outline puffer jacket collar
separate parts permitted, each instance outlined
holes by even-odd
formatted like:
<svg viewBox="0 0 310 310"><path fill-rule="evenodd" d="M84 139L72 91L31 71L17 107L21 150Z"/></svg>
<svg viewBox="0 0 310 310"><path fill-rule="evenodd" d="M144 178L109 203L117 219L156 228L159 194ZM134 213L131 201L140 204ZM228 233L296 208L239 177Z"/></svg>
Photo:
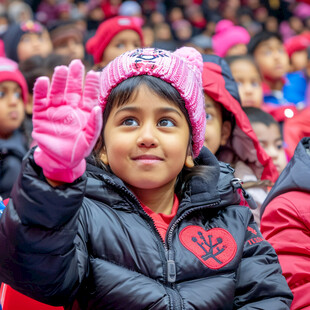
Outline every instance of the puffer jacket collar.
<svg viewBox="0 0 310 310"><path fill-rule="evenodd" d="M195 207L202 207L207 205L211 207L221 207L232 204L238 204L240 197L236 190L236 188L232 186L231 181L233 177L233 169L227 164L219 163L216 157L204 146L199 155L195 160L199 165L206 167L204 175L196 175L190 180L186 190L180 202L178 214L182 213ZM93 159L90 156L87 160L87 178L86 197L105 203L113 208L122 208L130 212L139 212L141 208L137 198L126 186L123 181L113 174L96 166Z"/></svg>

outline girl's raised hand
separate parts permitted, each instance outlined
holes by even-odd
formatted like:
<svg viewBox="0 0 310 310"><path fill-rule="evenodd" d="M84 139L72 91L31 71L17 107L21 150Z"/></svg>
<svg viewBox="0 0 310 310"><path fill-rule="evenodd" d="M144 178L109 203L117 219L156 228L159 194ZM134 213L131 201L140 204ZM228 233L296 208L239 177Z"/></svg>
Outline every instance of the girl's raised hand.
<svg viewBox="0 0 310 310"><path fill-rule="evenodd" d="M38 145L34 155L35 162L43 168L44 175L49 179L57 181L70 183L79 177L84 173L86 166L85 157L89 155L97 140L102 126L102 113L101 109L98 105L99 83L99 73L92 71L88 72L85 79L84 91L83 92L84 66L80 60L73 60L69 66L60 66L55 68L51 83L47 77L40 77L36 82L34 88L33 131L32 135Z"/></svg>

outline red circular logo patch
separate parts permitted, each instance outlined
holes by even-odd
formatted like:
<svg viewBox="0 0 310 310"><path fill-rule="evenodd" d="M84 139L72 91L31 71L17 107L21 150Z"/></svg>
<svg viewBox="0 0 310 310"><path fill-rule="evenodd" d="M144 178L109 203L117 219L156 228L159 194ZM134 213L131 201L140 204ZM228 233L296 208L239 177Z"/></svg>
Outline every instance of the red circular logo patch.
<svg viewBox="0 0 310 310"><path fill-rule="evenodd" d="M206 231L201 226L188 226L181 231L179 235L179 238L183 246L190 251L205 265L211 269L219 269L226 265L233 259L235 255L237 250L237 246L236 242L231 234L227 230L220 228L214 228Z"/></svg>

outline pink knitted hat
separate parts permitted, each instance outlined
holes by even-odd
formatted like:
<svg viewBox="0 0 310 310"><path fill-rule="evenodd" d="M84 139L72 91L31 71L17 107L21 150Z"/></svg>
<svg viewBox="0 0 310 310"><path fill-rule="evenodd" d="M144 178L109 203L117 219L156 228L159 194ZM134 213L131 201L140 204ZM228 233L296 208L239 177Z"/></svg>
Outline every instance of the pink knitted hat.
<svg viewBox="0 0 310 310"><path fill-rule="evenodd" d="M22 91L22 97L24 104L26 104L28 99L28 87L25 79L18 67L18 64L14 61L5 57L0 57L0 83L6 81L12 81L17 83L20 87Z"/></svg>
<svg viewBox="0 0 310 310"><path fill-rule="evenodd" d="M213 47L215 54L221 57L225 57L228 50L235 45L240 44L248 44L250 40L250 35L246 29L240 26L235 26L232 21L226 20L220 20L216 26L215 33L212 38Z"/></svg>
<svg viewBox="0 0 310 310"><path fill-rule="evenodd" d="M116 58L105 67L101 74L99 103L104 110L109 95L112 89L124 80L134 76L143 75L149 75L157 77L169 83L178 90L185 103L185 107L188 113L192 129L192 145L194 157L197 157L203 145L204 139L206 120L204 108L204 103L202 87L202 77L201 77L203 66L202 56L196 49L189 47L183 47L173 52L152 48L138 49L131 51L125 53Z"/></svg>

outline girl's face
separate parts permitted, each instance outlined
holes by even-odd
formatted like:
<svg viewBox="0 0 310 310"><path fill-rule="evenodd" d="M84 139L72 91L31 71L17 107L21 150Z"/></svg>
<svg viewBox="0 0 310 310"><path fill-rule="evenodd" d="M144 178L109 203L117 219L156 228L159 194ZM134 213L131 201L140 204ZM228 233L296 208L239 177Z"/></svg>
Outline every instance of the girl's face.
<svg viewBox="0 0 310 310"><path fill-rule="evenodd" d="M48 32L44 30L41 34L37 33L25 33L21 38L18 44L17 49L17 53L18 61L20 62L25 60L31 57L31 56L38 55L44 57L48 56L51 53L53 49L52 43L49 35Z"/></svg>
<svg viewBox="0 0 310 310"><path fill-rule="evenodd" d="M105 164L108 164L115 175L122 179L137 196L142 191L148 191L151 195L154 191L169 190L174 191L175 182L178 175L184 166L185 162L188 157L188 148L190 136L190 130L185 116L176 105L158 96L149 90L146 86L142 85L137 91L136 95L133 99L121 106L114 106L111 111L106 123L104 131L104 136L105 146L101 154L101 158Z"/></svg>
<svg viewBox="0 0 310 310"><path fill-rule="evenodd" d="M259 44L254 53L255 59L263 75L264 79L271 81L275 81L280 79L288 72L289 66L289 58L284 48L283 43L276 38L271 38Z"/></svg>
<svg viewBox="0 0 310 310"><path fill-rule="evenodd" d="M140 37L136 31L128 29L129 30L124 30L120 32L116 35L113 38L105 49L102 58L101 66L103 67L107 65L107 64L118 56L128 51L134 50L135 49L141 47L142 43L140 39Z"/></svg>
<svg viewBox="0 0 310 310"><path fill-rule="evenodd" d="M231 132L231 124L228 120L223 122L221 105L213 100L213 99L204 92L205 100L205 109L207 121L205 135L205 139L204 144L214 155L218 151L219 147L226 144Z"/></svg>
<svg viewBox="0 0 310 310"><path fill-rule="evenodd" d="M20 86L16 82L10 81L0 82L0 138L7 139L13 132L13 131L19 128L24 118L24 103L22 99L22 92Z"/></svg>
<svg viewBox="0 0 310 310"><path fill-rule="evenodd" d="M262 83L261 78L254 64L248 60L244 60L240 59L232 62L230 66L232 74L234 78L237 83L242 106L247 107L255 107L260 108L262 104L263 98L263 94Z"/></svg>
<svg viewBox="0 0 310 310"><path fill-rule="evenodd" d="M58 43L54 48L54 52L61 55L68 56L73 60L74 59L84 59L84 48L83 43L76 39L76 38L70 37L72 38L67 38Z"/></svg>
<svg viewBox="0 0 310 310"><path fill-rule="evenodd" d="M228 49L228 51L227 51L225 56L243 55L245 55L247 54L247 48L246 44L237 44Z"/></svg>
<svg viewBox="0 0 310 310"><path fill-rule="evenodd" d="M279 127L275 124L271 124L270 126L266 126L265 124L256 122L252 124L252 126L254 131L261 145L269 156L271 157L277 169L279 174L281 173L287 164L287 159L283 145L283 139L282 139Z"/></svg>

